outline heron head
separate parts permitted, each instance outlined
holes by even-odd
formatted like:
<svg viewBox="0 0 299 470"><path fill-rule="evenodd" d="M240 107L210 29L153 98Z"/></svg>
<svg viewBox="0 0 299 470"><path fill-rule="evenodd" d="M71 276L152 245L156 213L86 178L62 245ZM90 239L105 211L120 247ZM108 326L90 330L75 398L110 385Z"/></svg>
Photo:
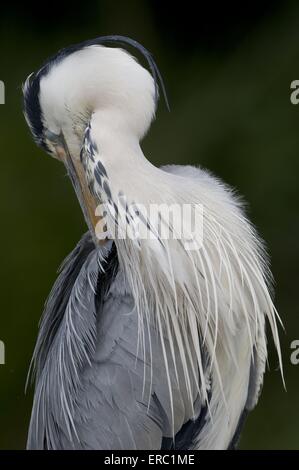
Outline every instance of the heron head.
<svg viewBox="0 0 299 470"><path fill-rule="evenodd" d="M27 79L24 86L24 114L36 142L40 146L48 153L63 162L66 166L84 210L90 212L94 211L94 202L86 183L86 178L80 157L85 133L93 116L99 117L100 127L114 129L116 135L132 136L139 141L147 131L155 112L157 97L157 82L158 70L151 56L141 45L130 39L117 36L109 36L90 41L61 50L44 64L36 73L32 73ZM123 49L103 46L106 41L129 44L138 48L145 56L148 61L152 75Z"/></svg>
<svg viewBox="0 0 299 470"><path fill-rule="evenodd" d="M84 131L93 113L101 111L113 117L114 125L125 126L127 131L135 134L138 138L142 138L148 129L154 115L157 95L156 77L152 75L135 60L129 53L122 49L102 45L105 41L126 40L132 45L138 45L142 52L146 53L152 69L156 73L155 65L147 51L134 41L116 36L100 38L63 49L45 63L36 73L32 73L27 79L24 86L24 113L29 126L37 143L51 154L59 158L55 149L59 140L62 135L69 146L80 151Z"/></svg>

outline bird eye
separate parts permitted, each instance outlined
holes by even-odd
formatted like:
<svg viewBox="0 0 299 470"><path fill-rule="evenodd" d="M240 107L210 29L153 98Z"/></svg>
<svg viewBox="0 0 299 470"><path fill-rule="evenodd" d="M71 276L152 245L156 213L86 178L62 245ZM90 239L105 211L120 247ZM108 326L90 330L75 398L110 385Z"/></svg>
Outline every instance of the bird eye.
<svg viewBox="0 0 299 470"><path fill-rule="evenodd" d="M57 145L57 144L61 143L61 134L57 134L47 129L44 133L45 138L53 145Z"/></svg>
<svg viewBox="0 0 299 470"><path fill-rule="evenodd" d="M59 134L53 132L47 129L44 133L44 136L46 140L52 156L60 160L64 160L65 158L64 142L63 137L61 133Z"/></svg>

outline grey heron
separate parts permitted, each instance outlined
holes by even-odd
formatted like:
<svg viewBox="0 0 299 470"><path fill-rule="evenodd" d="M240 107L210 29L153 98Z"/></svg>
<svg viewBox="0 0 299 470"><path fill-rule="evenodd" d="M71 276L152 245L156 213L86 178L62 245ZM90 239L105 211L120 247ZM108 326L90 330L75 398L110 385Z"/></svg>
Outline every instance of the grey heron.
<svg viewBox="0 0 299 470"><path fill-rule="evenodd" d="M145 158L139 144L154 118L160 87L165 91L159 71L150 53L137 42L123 36L106 36L65 48L49 59L37 72L30 75L24 85L24 113L36 143L52 156L63 162L73 185L89 229L64 262L45 306L32 363L35 374L35 392L28 439L28 449L225 449L235 447L246 415L256 405L262 385L267 355L265 323L269 322L281 367L281 356L277 324L279 318L271 297L271 275L265 250L257 232L245 215L242 204L233 190L207 171L199 167L173 165L157 168ZM147 211L153 203L159 208L188 205L194 217L202 207L202 243L191 250L177 234L175 220L166 219L160 210L153 216ZM134 46L148 61L149 71L124 49L124 45ZM135 236L111 236L125 227L130 226ZM168 229L168 237L160 236L161 225ZM151 236L141 237L141 227L147 228ZM186 238L194 241L194 234L189 227ZM188 219L182 217L183 229Z"/></svg>

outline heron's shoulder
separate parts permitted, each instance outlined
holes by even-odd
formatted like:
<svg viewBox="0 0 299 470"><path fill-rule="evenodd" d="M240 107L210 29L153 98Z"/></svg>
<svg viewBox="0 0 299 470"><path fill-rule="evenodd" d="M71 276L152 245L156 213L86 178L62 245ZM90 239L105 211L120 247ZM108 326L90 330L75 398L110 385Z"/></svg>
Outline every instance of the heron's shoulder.
<svg viewBox="0 0 299 470"><path fill-rule="evenodd" d="M243 213L246 206L242 196L236 190L236 189L228 184L208 169L199 166L185 165L166 165L159 168L162 170L173 175L182 177L189 181L194 189L194 182L198 190L196 194L198 196L200 189L205 196L208 195L211 201L221 205L225 208L230 208L230 210L235 210L239 211L239 214Z"/></svg>
<svg viewBox="0 0 299 470"><path fill-rule="evenodd" d="M226 190L230 187L225 183L218 177L211 172L210 170L199 166L187 165L178 165L170 164L168 165L161 166L161 170L174 175L180 176L194 180L214 186L221 187Z"/></svg>
<svg viewBox="0 0 299 470"><path fill-rule="evenodd" d="M161 166L161 169L166 172L169 173L192 178L199 178L203 176L204 172L204 170L198 166L187 165L183 165L167 164L169 165L165 165Z"/></svg>
<svg viewBox="0 0 299 470"><path fill-rule="evenodd" d="M230 190L229 186L220 179L209 170L205 168L199 166L185 165L174 165L165 165L161 167L161 170L171 174L187 178L193 181L197 181L200 183L212 186L213 187L219 187L225 190Z"/></svg>

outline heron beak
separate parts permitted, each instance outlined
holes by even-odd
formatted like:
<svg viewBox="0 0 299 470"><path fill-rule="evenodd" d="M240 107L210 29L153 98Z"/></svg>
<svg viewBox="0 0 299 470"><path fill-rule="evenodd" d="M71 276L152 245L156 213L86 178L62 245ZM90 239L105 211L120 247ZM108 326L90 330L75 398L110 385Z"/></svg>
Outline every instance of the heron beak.
<svg viewBox="0 0 299 470"><path fill-rule="evenodd" d="M64 163L80 204L85 219L90 232L91 233L96 244L104 243L103 242L96 237L96 229L98 232L99 222L99 218L96 214L97 205L95 200L88 187L85 174L81 162L77 159L72 157L64 138L62 137L62 141L55 146L58 159Z"/></svg>

